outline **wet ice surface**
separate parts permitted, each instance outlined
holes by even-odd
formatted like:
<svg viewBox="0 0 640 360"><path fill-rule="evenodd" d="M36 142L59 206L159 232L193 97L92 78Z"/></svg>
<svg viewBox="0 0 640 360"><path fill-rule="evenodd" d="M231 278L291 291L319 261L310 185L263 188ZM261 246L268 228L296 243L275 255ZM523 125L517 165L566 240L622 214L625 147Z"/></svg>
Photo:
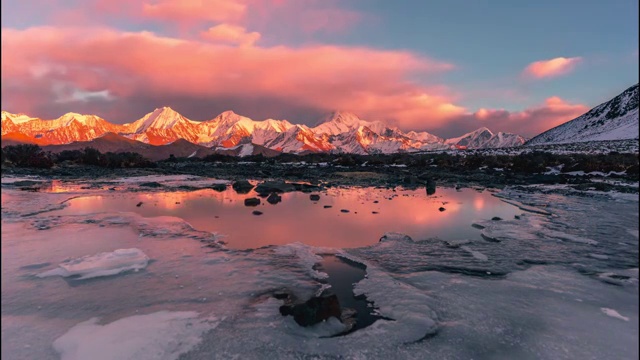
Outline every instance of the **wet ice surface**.
<svg viewBox="0 0 640 360"><path fill-rule="evenodd" d="M233 250L220 246L214 231L226 234L230 246L234 233L200 225L169 212L141 213L150 208L159 192L114 192L104 188L35 193L7 187L2 179L2 359L102 358L106 359L295 358L476 358L633 359L638 357L638 201L600 195L589 197L531 194L504 191L499 195L517 203L520 210L492 195L471 190L450 193L464 195L456 213L454 200L445 196L431 201L399 194L392 200L379 199L377 204L412 200L387 210L397 218L419 218L418 211L426 209L427 226L410 227L410 222L373 234L367 230L370 218L350 233L368 238L344 247L337 243L272 245L252 250ZM343 330L337 319L302 329L290 316L282 317L277 310L284 303L271 295L284 287L303 300L317 293L334 273L350 269L334 270L316 265L332 255L366 265L366 276L353 287L354 295L365 295L382 319L345 336L324 338ZM36 276L78 259L101 259L119 249L137 249L150 259L146 267L108 276L85 279ZM324 210L321 200L344 201L350 194L342 188L343 195L323 194L317 205L310 201L307 194L284 194L282 203L264 209L272 211L298 201L311 211L332 210L338 213L343 204ZM94 208L74 209L74 201L86 196L125 197L133 209ZM349 220L355 222L366 214L357 207L376 201L360 188L350 202ZM246 215L238 224L259 234L278 218L260 223L269 213L259 217ZM119 182L120 190L139 190L140 179ZM343 217L333 213L331 218L316 217L328 228ZM470 211L477 208L475 194L484 196L484 212ZM388 236L381 242L377 241L386 231L400 231L410 236ZM234 206L220 208L220 220L233 212ZM140 208L135 207L137 197L152 194ZM170 179L174 187L189 183L189 179ZM442 201L449 201L444 212L437 211ZM192 198L182 198L177 205L185 205ZM238 214L253 210L242 205ZM162 204L176 205L172 197ZM127 339L127 346L113 346ZM447 194L439 188L436 195Z"/></svg>

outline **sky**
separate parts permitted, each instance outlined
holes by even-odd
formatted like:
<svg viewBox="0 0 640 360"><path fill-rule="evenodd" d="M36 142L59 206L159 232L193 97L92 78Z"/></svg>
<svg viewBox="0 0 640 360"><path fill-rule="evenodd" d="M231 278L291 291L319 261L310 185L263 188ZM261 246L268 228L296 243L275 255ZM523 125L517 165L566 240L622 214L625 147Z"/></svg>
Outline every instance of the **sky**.
<svg viewBox="0 0 640 360"><path fill-rule="evenodd" d="M227 109L257 120L272 118L313 125L332 111L349 111L366 120L379 120L406 130L423 130L448 138L485 126L494 131L506 131L530 137L572 119L638 83L638 0L553 0L522 1L500 0L17 0L1 2L2 48L1 109L51 120L69 112L94 114L114 123L132 122L158 107L169 106L192 120L209 120Z"/></svg>

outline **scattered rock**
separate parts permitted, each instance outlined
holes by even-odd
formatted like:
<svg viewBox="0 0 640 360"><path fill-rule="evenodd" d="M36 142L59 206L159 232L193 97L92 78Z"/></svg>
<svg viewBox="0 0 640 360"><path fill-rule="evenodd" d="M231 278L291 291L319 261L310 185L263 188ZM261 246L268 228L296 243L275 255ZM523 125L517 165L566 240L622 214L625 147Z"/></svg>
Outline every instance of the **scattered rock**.
<svg viewBox="0 0 640 360"><path fill-rule="evenodd" d="M315 201L319 201L320 199L320 195L316 194L311 194L310 196L310 200Z"/></svg>
<svg viewBox="0 0 640 360"><path fill-rule="evenodd" d="M283 181L266 181L256 186L255 191L260 194L281 193L295 191L296 189L294 185L287 183Z"/></svg>
<svg viewBox="0 0 640 360"><path fill-rule="evenodd" d="M339 210L343 213L348 213L351 211L346 209L344 209Z"/></svg>
<svg viewBox="0 0 640 360"><path fill-rule="evenodd" d="M301 326L306 327L314 325L330 318L331 317L335 317L341 321L342 313L337 295L333 294L319 297L313 297L302 304L290 305L284 305L279 308L280 312L282 316L292 315L297 323Z"/></svg>
<svg viewBox="0 0 640 360"><path fill-rule="evenodd" d="M267 202L274 205L282 201L282 200L281 196L275 193L271 193L267 198Z"/></svg>
<svg viewBox="0 0 640 360"><path fill-rule="evenodd" d="M373 203L379 203L379 201L378 200L374 200Z"/></svg>
<svg viewBox="0 0 640 360"><path fill-rule="evenodd" d="M427 195L431 195L435 194L436 190L436 182L430 179L426 181L426 191Z"/></svg>
<svg viewBox="0 0 640 360"><path fill-rule="evenodd" d="M226 184L214 184L210 186L212 189L218 192L222 192L226 190L227 186ZM234 190L236 189L235 187Z"/></svg>
<svg viewBox="0 0 640 360"><path fill-rule="evenodd" d="M163 186L163 185L157 182L145 182L138 185L141 187L147 187L158 188Z"/></svg>
<svg viewBox="0 0 640 360"><path fill-rule="evenodd" d="M251 213L254 215L258 216L263 214L263 212L256 210L255 210Z"/></svg>
<svg viewBox="0 0 640 360"><path fill-rule="evenodd" d="M503 220L502 218L498 217L494 217L490 220L495 221L499 221Z"/></svg>
<svg viewBox="0 0 640 360"><path fill-rule="evenodd" d="M444 207L440 207L439 210L441 212L445 211L446 209Z"/></svg>
<svg viewBox="0 0 640 360"><path fill-rule="evenodd" d="M135 206L137 207L141 207L143 203L144 202L140 202Z"/></svg>
<svg viewBox="0 0 640 360"><path fill-rule="evenodd" d="M232 188L239 194L246 194L250 192L254 187L252 184L245 180L239 180L241 181L237 181L232 184Z"/></svg>
<svg viewBox="0 0 640 360"><path fill-rule="evenodd" d="M376 211L372 211L372 214L378 214L380 213Z"/></svg>
<svg viewBox="0 0 640 360"><path fill-rule="evenodd" d="M244 205L247 206L256 206L260 205L261 202L260 199L253 197L255 198L248 198L244 200Z"/></svg>
<svg viewBox="0 0 640 360"><path fill-rule="evenodd" d="M326 210L326 208L332 208L332 206L330 205L325 205L323 206Z"/></svg>

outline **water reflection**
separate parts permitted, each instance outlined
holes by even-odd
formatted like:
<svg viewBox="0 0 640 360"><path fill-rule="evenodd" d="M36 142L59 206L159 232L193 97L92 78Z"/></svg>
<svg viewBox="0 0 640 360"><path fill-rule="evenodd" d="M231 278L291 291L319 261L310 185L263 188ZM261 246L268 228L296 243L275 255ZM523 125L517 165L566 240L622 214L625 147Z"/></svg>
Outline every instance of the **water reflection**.
<svg viewBox="0 0 640 360"><path fill-rule="evenodd" d="M320 193L320 201L311 201L308 193L294 192L281 194L282 202L270 205L264 198L257 207L246 207L243 200L257 195L254 191L244 194L238 194L230 188L222 192L207 189L187 192L132 193L82 197L70 200L70 206L59 212L66 214L80 214L104 212L135 212L145 217L168 216L180 217L197 229L225 234L230 248L242 249L299 242L312 245L339 248L361 247L375 243L386 232L393 231L405 233L415 239L438 237L445 239L478 238L478 232L470 226L473 220L495 217L510 218L522 211L486 193L480 193L471 189L438 189L438 195L427 196L424 189L414 190L398 190L363 188L332 188ZM251 215L256 209L262 212L262 216ZM340 209L349 209L349 213L342 213ZM144 203L139 207L135 207L139 202ZM447 211L438 211L443 206Z"/></svg>

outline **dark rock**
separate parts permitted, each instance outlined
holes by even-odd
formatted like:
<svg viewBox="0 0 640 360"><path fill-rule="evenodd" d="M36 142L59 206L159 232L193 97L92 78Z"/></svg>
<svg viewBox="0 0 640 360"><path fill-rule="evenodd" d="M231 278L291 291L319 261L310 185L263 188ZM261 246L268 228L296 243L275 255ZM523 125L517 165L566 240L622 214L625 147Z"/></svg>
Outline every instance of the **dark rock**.
<svg viewBox="0 0 640 360"><path fill-rule="evenodd" d="M280 312L282 316L292 315L297 323L301 326L305 327L314 325L330 318L331 317L335 317L341 321L342 313L337 295L333 294L331 295L317 297L313 297L302 304L290 305L284 305L279 308Z"/></svg>
<svg viewBox="0 0 640 360"><path fill-rule="evenodd" d="M261 202L260 199L253 197L255 198L248 198L244 200L244 205L247 206L256 206L260 205Z"/></svg>
<svg viewBox="0 0 640 360"><path fill-rule="evenodd" d="M324 205L325 210L327 208L332 208L332 206L330 205Z"/></svg>
<svg viewBox="0 0 640 360"><path fill-rule="evenodd" d="M212 189L218 192L222 192L226 190L227 186L226 184L214 184L210 186Z"/></svg>
<svg viewBox="0 0 640 360"><path fill-rule="evenodd" d="M147 187L158 188L163 186L163 185L157 182L146 182L144 183L140 183L139 186L142 187Z"/></svg>
<svg viewBox="0 0 640 360"><path fill-rule="evenodd" d="M275 193L271 193L267 198L267 202L274 205L282 201L282 197Z"/></svg>
<svg viewBox="0 0 640 360"><path fill-rule="evenodd" d="M478 229L482 229L486 228L484 226L479 224L473 223L471 226Z"/></svg>
<svg viewBox="0 0 640 360"><path fill-rule="evenodd" d="M378 200L374 200L373 203L379 203L379 201Z"/></svg>
<svg viewBox="0 0 640 360"><path fill-rule="evenodd" d="M263 214L263 212L256 210L255 210L251 213L254 215L258 216Z"/></svg>
<svg viewBox="0 0 640 360"><path fill-rule="evenodd" d="M518 215L515 215L514 218L518 220L522 218Z"/></svg>
<svg viewBox="0 0 640 360"><path fill-rule="evenodd" d="M380 213L376 211L372 211L372 214L378 214Z"/></svg>
<svg viewBox="0 0 640 360"><path fill-rule="evenodd" d="M404 185L415 186L421 183L417 176L407 176L405 178L404 176L403 183Z"/></svg>
<svg viewBox="0 0 640 360"><path fill-rule="evenodd" d="M431 180L427 180L426 183L426 191L427 195L431 195L435 194L436 190L436 185L435 181Z"/></svg>
<svg viewBox="0 0 640 360"><path fill-rule="evenodd" d="M318 191L322 189L320 186L302 183L291 183L290 185L294 186L295 190L298 191L305 192L309 192Z"/></svg>
<svg viewBox="0 0 640 360"><path fill-rule="evenodd" d="M348 213L351 211L346 209L344 209L339 210L343 213Z"/></svg>
<svg viewBox="0 0 640 360"><path fill-rule="evenodd" d="M439 210L441 212L445 211L446 209L444 207L440 207Z"/></svg>
<svg viewBox="0 0 640 360"><path fill-rule="evenodd" d="M495 221L500 221L503 219L499 217L494 217L490 220Z"/></svg>
<svg viewBox="0 0 640 360"><path fill-rule="evenodd" d="M319 201L320 199L320 195L316 194L312 194L311 196L310 194L310 200L315 201Z"/></svg>
<svg viewBox="0 0 640 360"><path fill-rule="evenodd" d="M246 194L250 192L254 187L252 184L245 180L239 180L241 181L237 181L232 184L232 188L239 194Z"/></svg>
<svg viewBox="0 0 640 360"><path fill-rule="evenodd" d="M144 202L140 202L135 206L137 207L141 207L143 203Z"/></svg>
<svg viewBox="0 0 640 360"><path fill-rule="evenodd" d="M294 191L297 189L291 184L287 183L283 181L266 181L256 186L255 191L260 194L282 193Z"/></svg>

